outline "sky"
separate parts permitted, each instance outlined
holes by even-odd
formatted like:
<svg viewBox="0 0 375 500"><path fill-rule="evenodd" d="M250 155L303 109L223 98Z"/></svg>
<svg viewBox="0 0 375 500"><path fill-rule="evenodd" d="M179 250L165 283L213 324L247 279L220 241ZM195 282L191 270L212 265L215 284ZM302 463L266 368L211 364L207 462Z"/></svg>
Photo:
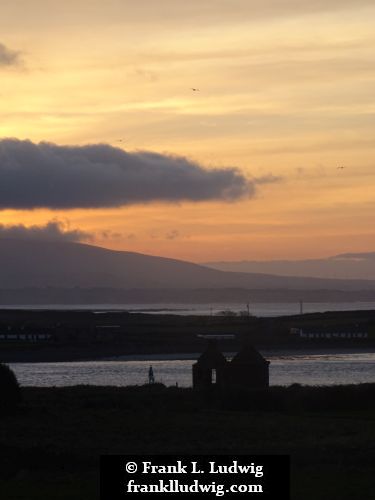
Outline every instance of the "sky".
<svg viewBox="0 0 375 500"><path fill-rule="evenodd" d="M189 0L66 0L2 0L0 23L0 235L81 241L109 248L195 261L295 259L316 258L347 252L375 251L375 160L374 156L375 96L375 6L373 1L331 0Z"/></svg>

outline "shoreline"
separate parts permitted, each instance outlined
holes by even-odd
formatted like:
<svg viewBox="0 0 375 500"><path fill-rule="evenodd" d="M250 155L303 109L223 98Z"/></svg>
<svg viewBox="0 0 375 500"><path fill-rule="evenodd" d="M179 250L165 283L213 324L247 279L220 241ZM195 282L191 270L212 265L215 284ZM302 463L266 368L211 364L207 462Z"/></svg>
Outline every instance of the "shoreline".
<svg viewBox="0 0 375 500"><path fill-rule="evenodd" d="M99 361L104 362L161 361L196 360L201 354L201 352L183 352L167 353L142 353L120 354L101 356L80 357L70 356L61 357L57 359L52 356L48 356L42 359L40 356L25 356L24 359L13 359L9 355L9 359L4 361L4 355L0 360L0 362L16 364L29 363L72 363L77 362L84 363ZM350 354L370 354L375 352L375 346L371 347L330 347L324 348L313 347L309 349L304 346L287 348L284 346L279 348L275 347L266 347L258 346L257 348L266 358L283 357L324 356ZM236 352L229 352L225 351L224 356L231 358ZM31 353L36 355L38 353Z"/></svg>
<svg viewBox="0 0 375 500"><path fill-rule="evenodd" d="M67 313L80 312L85 313L89 312L97 315L106 314L127 314L134 315L141 314L157 316L183 316L202 317L206 316L225 317L227 312L238 314L243 313L246 306L242 301L222 300L224 301L192 302L154 302L144 303L140 302L108 303L42 303L0 304L0 314L5 312L43 312L47 313L54 312ZM303 315L325 313L369 312L375 310L375 300L329 300L323 301L319 298L314 300L310 298L303 301L304 308ZM280 318L300 316L300 303L297 299L283 300L261 300L253 298L251 302L254 310L250 310L250 315L255 318Z"/></svg>

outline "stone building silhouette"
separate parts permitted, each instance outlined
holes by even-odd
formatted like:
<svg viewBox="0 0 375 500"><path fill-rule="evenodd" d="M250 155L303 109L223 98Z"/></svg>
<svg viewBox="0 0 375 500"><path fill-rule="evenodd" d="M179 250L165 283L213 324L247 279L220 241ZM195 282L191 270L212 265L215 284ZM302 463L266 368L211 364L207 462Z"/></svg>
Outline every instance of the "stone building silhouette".
<svg viewBox="0 0 375 500"><path fill-rule="evenodd" d="M216 341L210 340L206 350L202 354L193 366L193 388L198 389L209 388L215 386L221 388L241 387L244 388L264 388L269 386L269 363L251 344L245 344L241 350L237 353L231 361L227 361L219 349Z"/></svg>

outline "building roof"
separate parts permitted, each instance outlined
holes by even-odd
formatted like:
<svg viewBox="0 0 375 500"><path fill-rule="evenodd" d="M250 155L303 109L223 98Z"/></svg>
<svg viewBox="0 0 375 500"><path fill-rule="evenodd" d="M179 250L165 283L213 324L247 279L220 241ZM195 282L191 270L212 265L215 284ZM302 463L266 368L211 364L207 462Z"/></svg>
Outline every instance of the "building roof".
<svg viewBox="0 0 375 500"><path fill-rule="evenodd" d="M236 365L258 365L268 363L268 361L264 359L262 355L250 344L246 344L236 355L231 362Z"/></svg>
<svg viewBox="0 0 375 500"><path fill-rule="evenodd" d="M201 355L198 359L198 364L202 364L213 368L225 364L227 361L225 357L218 348L216 340L210 340L208 344L207 348Z"/></svg>

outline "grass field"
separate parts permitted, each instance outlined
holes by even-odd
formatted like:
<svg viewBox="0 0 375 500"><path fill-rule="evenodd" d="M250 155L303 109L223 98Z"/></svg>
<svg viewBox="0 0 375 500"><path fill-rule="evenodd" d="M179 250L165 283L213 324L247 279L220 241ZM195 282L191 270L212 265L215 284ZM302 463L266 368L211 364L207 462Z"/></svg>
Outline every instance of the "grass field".
<svg viewBox="0 0 375 500"><path fill-rule="evenodd" d="M252 393L242 394L243 404L235 404L227 398L213 393L196 393L189 389L169 388L157 384L150 386L121 388L82 386L58 389L23 388L23 406L14 414L0 417L0 498L6 500L67 499L82 500L99 498L99 455L104 454L267 454L287 454L291 455L292 473L291 478L292 498L296 500L339 500L354 499L369 500L374 498L373 475L375 459L375 411L374 384L343 387L337 389L311 388L278 389L278 409L275 409L275 394L267 405L259 394L251 401Z"/></svg>

